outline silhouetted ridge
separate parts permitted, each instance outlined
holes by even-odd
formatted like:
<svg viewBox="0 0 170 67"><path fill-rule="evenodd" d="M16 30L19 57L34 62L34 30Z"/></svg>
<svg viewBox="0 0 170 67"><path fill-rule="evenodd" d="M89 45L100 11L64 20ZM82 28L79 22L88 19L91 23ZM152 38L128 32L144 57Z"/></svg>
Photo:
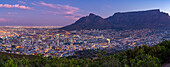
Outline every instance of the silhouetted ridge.
<svg viewBox="0 0 170 67"><path fill-rule="evenodd" d="M146 28L153 29L170 29L170 18L168 14L163 12L159 12L161 11L159 9L155 9L153 10L141 11L125 12L120 12L116 13L112 16L108 17L109 18L103 19L103 18L92 13L89 14L89 16L83 17L79 19L79 20L72 24L62 28L61 29L67 30L71 31L69 30L80 30L87 29L85 30L94 29L142 29Z"/></svg>
<svg viewBox="0 0 170 67"><path fill-rule="evenodd" d="M88 30L93 29L105 29L109 28L107 24L110 24L108 22L101 17L91 13L90 12L89 16L83 17L78 20L74 23L65 27L64 27L60 29L69 30L80 30L84 29Z"/></svg>
<svg viewBox="0 0 170 67"><path fill-rule="evenodd" d="M160 13L160 9L155 9L151 10L142 11L138 11L126 12L118 12L114 14L122 14L131 13L135 13L133 14L138 13Z"/></svg>

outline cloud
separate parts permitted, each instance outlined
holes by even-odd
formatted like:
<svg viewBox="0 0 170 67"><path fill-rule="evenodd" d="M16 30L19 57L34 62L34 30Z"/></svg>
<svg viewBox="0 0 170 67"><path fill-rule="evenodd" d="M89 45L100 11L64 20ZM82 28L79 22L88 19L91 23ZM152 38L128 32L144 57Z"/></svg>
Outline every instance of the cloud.
<svg viewBox="0 0 170 67"><path fill-rule="evenodd" d="M70 16L65 16L65 18L70 18L74 20L78 20L79 18L80 17Z"/></svg>
<svg viewBox="0 0 170 67"><path fill-rule="evenodd" d="M38 3L43 6L49 7L59 11L64 11L64 13L68 14L72 14L76 12L79 12L80 9L76 7L74 7L67 5L53 4L42 2Z"/></svg>
<svg viewBox="0 0 170 67"><path fill-rule="evenodd" d="M46 3L41 1L41 2L32 3L32 4L37 6L42 7L42 6L47 7L47 10L44 11L40 14L49 15L60 15L65 17L66 18L70 18L75 20L76 19L79 17L81 16L79 15L82 15L77 13L81 11L80 10L79 8L67 5L56 4Z"/></svg>
<svg viewBox="0 0 170 67"><path fill-rule="evenodd" d="M38 3L44 6L46 6L52 8L56 8L56 6L52 4L42 2Z"/></svg>
<svg viewBox="0 0 170 67"><path fill-rule="evenodd" d="M40 6L39 5L33 2L31 4L36 6Z"/></svg>
<svg viewBox="0 0 170 67"><path fill-rule="evenodd" d="M70 18L74 20L77 20L83 15L79 14L64 14L65 18Z"/></svg>
<svg viewBox="0 0 170 67"><path fill-rule="evenodd" d="M19 13L13 12L8 12L9 15L14 15Z"/></svg>
<svg viewBox="0 0 170 67"><path fill-rule="evenodd" d="M0 18L0 22L8 22L8 20L4 18Z"/></svg>
<svg viewBox="0 0 170 67"><path fill-rule="evenodd" d="M0 8L16 8L28 10L31 10L32 8L25 6L17 4L13 5L7 4L0 4Z"/></svg>
<svg viewBox="0 0 170 67"><path fill-rule="evenodd" d="M26 2L22 1L17 1L22 4L26 4Z"/></svg>

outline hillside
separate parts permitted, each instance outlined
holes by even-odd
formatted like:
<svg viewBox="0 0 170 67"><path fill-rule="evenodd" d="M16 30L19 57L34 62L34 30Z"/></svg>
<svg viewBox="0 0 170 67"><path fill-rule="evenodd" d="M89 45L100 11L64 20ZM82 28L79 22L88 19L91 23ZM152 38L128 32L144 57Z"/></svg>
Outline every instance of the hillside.
<svg viewBox="0 0 170 67"><path fill-rule="evenodd" d="M168 14L163 12L159 12L161 11L159 9L156 9L152 10L141 11L127 12L121 12L123 13L119 12L114 14L114 15L107 18L103 18L101 17L91 13L89 16L83 17L78 20L74 23L70 25L60 28L60 29L69 30L67 31L76 30L82 30L99 29L142 29L146 28L153 29L170 29L170 18Z"/></svg>
<svg viewBox="0 0 170 67"><path fill-rule="evenodd" d="M56 58L58 57L50 58L42 57L41 55L36 58L33 59L23 58L21 57L27 57L24 55L19 58L19 57L16 58L17 55L13 54L9 54L10 56L6 55L8 54L2 54L1 52L0 59L0 63L1 67L71 67L69 66L74 67L108 67L141 67L139 66L146 67L159 67L163 64L165 66L169 64L170 62L170 41L165 40L157 45L153 46L149 46L145 45L137 47L136 46L133 50L131 49L126 50L126 51L115 54L114 54L107 56L105 52L104 53L98 52L97 57L98 58L92 59L85 59L87 58L82 59L76 58L78 59L71 58L73 59L63 58ZM88 54L83 54L86 55ZM15 57L12 56L14 55ZM31 58L31 56L29 57Z"/></svg>

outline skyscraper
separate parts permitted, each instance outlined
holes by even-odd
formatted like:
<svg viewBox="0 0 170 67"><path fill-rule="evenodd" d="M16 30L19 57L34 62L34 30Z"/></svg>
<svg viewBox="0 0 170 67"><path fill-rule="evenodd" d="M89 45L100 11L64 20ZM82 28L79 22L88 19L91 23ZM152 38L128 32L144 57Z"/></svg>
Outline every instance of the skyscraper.
<svg viewBox="0 0 170 67"><path fill-rule="evenodd" d="M59 35L61 34L57 34L57 45L58 47L60 45L59 38L60 40Z"/></svg>

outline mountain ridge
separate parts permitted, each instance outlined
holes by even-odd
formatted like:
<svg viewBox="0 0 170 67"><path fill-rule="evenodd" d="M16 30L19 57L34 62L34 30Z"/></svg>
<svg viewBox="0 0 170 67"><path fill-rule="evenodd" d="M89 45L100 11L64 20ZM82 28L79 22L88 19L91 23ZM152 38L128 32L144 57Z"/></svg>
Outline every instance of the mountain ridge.
<svg viewBox="0 0 170 67"><path fill-rule="evenodd" d="M155 29L170 29L170 15L169 17L168 13L162 12L158 9L154 9L152 10L141 11L125 12L118 12L107 18L103 18L99 16L92 13L91 13L87 16L81 18L74 23L70 25L60 28L60 29L69 30L67 31L76 30L82 30L99 29L142 29L146 28Z"/></svg>

